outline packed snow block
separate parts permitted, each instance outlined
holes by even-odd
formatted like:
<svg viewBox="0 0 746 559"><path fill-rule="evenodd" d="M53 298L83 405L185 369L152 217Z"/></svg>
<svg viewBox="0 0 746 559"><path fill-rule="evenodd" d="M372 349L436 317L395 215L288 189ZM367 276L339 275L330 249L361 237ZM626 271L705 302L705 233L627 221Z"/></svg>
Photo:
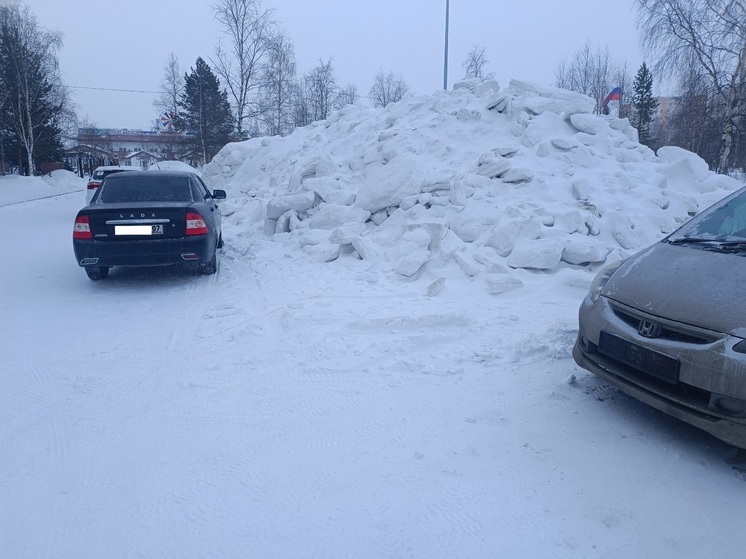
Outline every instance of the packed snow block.
<svg viewBox="0 0 746 559"><path fill-rule="evenodd" d="M440 251L441 257L445 260L449 259L455 253L463 250L467 246L454 232L449 229L444 229L440 243Z"/></svg>
<svg viewBox="0 0 746 559"><path fill-rule="evenodd" d="M427 291L427 297L431 297L435 296L442 291L445 285L445 278L441 277L436 280L429 285Z"/></svg>
<svg viewBox="0 0 746 559"><path fill-rule="evenodd" d="M564 248L564 243L561 239L554 237L534 240L522 239L517 241L512 251L508 260L508 265L513 268L533 269L542 270L551 270L555 269L561 260Z"/></svg>
<svg viewBox="0 0 746 559"><path fill-rule="evenodd" d="M480 160L479 166L476 171L476 174L490 178L495 178L500 177L511 168L511 164L508 160L495 157L493 154L492 157Z"/></svg>
<svg viewBox="0 0 746 559"><path fill-rule="evenodd" d="M489 110L494 110L500 113L504 113L508 107L510 102L511 96L506 93L497 93L490 98L485 106Z"/></svg>
<svg viewBox="0 0 746 559"><path fill-rule="evenodd" d="M429 251L424 249L419 249L399 258L395 266L395 271L399 274L406 277L411 277L417 273L428 261L431 255Z"/></svg>
<svg viewBox="0 0 746 559"><path fill-rule="evenodd" d="M274 235L276 231L277 219L272 219L266 218L264 221L264 232L266 236L270 237Z"/></svg>
<svg viewBox="0 0 746 559"><path fill-rule="evenodd" d="M355 205L369 212L375 212L391 206L399 206L406 197L421 193L422 188L427 169L426 164L420 159L405 155L399 155L390 160L387 164L373 170L367 175L364 183L358 191Z"/></svg>
<svg viewBox="0 0 746 559"><path fill-rule="evenodd" d="M609 251L605 245L597 240L586 236L576 235L570 235L564 239L564 248L562 252L562 261L575 265L604 262Z"/></svg>
<svg viewBox="0 0 746 559"><path fill-rule="evenodd" d="M288 211L293 210L300 212L305 211L313 207L316 202L316 196L314 192L308 191L295 195L273 198L267 202L267 218L272 219L277 219Z"/></svg>
<svg viewBox="0 0 746 559"><path fill-rule="evenodd" d="M657 155L660 162L665 164L674 165L679 165L682 169L678 174L680 176L687 172L698 181L703 181L711 175L708 164L701 157L696 154L676 146L663 146L657 150Z"/></svg>
<svg viewBox="0 0 746 559"><path fill-rule="evenodd" d="M597 135L608 131L609 127L605 120L597 115L589 114L582 114L578 113L570 116L570 123L580 132L592 135Z"/></svg>
<svg viewBox="0 0 746 559"><path fill-rule="evenodd" d="M472 243L476 241L483 229L484 225L475 220L470 216L459 216L451 221L450 228L464 243Z"/></svg>
<svg viewBox="0 0 746 559"><path fill-rule="evenodd" d="M497 81L493 80L488 80L480 83L474 88L474 92L477 96L481 97L486 94L491 92L497 94L500 90L500 85Z"/></svg>
<svg viewBox="0 0 746 559"><path fill-rule="evenodd" d="M553 138L550 142L553 147L561 151L569 151L576 148L580 145L577 141L571 138Z"/></svg>
<svg viewBox="0 0 746 559"><path fill-rule="evenodd" d="M457 119L463 122L467 122L473 120L477 120L481 119L481 115L478 111L474 110L469 110L465 108L462 108L457 111L456 116Z"/></svg>
<svg viewBox="0 0 746 559"><path fill-rule="evenodd" d="M513 277L509 274L503 273L489 273L486 280L488 287L488 289L491 294L501 294L518 288L523 286L523 282L518 278Z"/></svg>
<svg viewBox="0 0 746 559"><path fill-rule="evenodd" d="M513 184L524 183L532 181L534 177L533 173L531 171L524 169L509 169L499 178L504 182Z"/></svg>
<svg viewBox="0 0 746 559"><path fill-rule="evenodd" d="M502 157L509 158L516 154L520 149L519 145L511 144L504 144L496 147L492 149L494 153Z"/></svg>
<svg viewBox="0 0 746 559"><path fill-rule="evenodd" d="M577 179L572 184L572 192L575 199L579 201L587 201L590 196L590 181L587 179Z"/></svg>
<svg viewBox="0 0 746 559"><path fill-rule="evenodd" d="M495 249L500 256L506 257L511 254L518 239L534 240L538 238L541 232L541 225L539 220L535 218L514 220L500 224L494 227L487 240L484 245Z"/></svg>
<svg viewBox="0 0 746 559"><path fill-rule="evenodd" d="M370 217L370 212L354 206L345 206L330 204L326 204L316 207L319 209L313 215L306 220L310 228L319 229L331 230L351 222L365 223Z"/></svg>
<svg viewBox="0 0 746 559"><path fill-rule="evenodd" d="M328 243L322 243L315 245L307 245L302 248L303 252L317 260L328 263L338 259L341 253L340 245Z"/></svg>
<svg viewBox="0 0 746 559"><path fill-rule="evenodd" d="M466 275L470 277L476 276L479 272L482 267L478 264L470 257L462 251L453 253L453 258L457 264Z"/></svg>
<svg viewBox="0 0 746 559"><path fill-rule="evenodd" d="M285 233L290 231L291 216L292 214L290 210L281 215L277 220L275 231L276 234Z"/></svg>
<svg viewBox="0 0 746 559"><path fill-rule="evenodd" d="M351 244L359 256L363 260L378 260L382 259L382 254L378 247L367 238L358 236L352 239Z"/></svg>
<svg viewBox="0 0 746 559"><path fill-rule="evenodd" d="M551 113L557 116L567 107L567 102L563 100L543 97L531 97L523 101L523 105L525 109L534 114L537 115L547 112Z"/></svg>
<svg viewBox="0 0 746 559"><path fill-rule="evenodd" d="M333 230L328 239L332 244L351 244L356 237L363 235L368 231L364 223L356 222L347 223Z"/></svg>
<svg viewBox="0 0 746 559"><path fill-rule="evenodd" d="M378 226L382 225L384 221L388 218L388 211L384 209L374 213L371 216L371 220L374 224Z"/></svg>
<svg viewBox="0 0 746 559"><path fill-rule="evenodd" d="M551 136L557 134L558 130L563 130L567 129L568 133L573 131L567 126L562 117L555 113L545 113L537 116L528 121L526 128L521 139L522 143L527 147L531 147Z"/></svg>
<svg viewBox="0 0 746 559"><path fill-rule="evenodd" d="M555 216L554 227L556 229L571 234L576 232L585 234L587 230L585 223L585 217L579 210L573 210Z"/></svg>
<svg viewBox="0 0 746 559"><path fill-rule="evenodd" d="M645 239L640 230L635 229L627 216L619 212L607 212L604 216L603 231L610 231L612 236L621 247L628 250L637 248L645 244Z"/></svg>
<svg viewBox="0 0 746 559"><path fill-rule="evenodd" d="M481 81L477 78L470 78L472 79L467 79L459 81L454 83L453 87L453 91L464 90L468 90L473 92L477 86Z"/></svg>

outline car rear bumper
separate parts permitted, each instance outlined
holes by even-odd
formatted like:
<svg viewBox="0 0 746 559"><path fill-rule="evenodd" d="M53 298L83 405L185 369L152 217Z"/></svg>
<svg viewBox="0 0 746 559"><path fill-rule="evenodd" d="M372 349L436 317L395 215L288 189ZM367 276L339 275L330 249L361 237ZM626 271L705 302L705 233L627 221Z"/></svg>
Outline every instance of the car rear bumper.
<svg viewBox="0 0 746 559"><path fill-rule="evenodd" d="M113 267L118 266L165 266L188 262L205 264L210 261L214 254L216 246L216 240L210 235L171 239L143 240L127 240L105 241L73 239L75 257L79 266Z"/></svg>

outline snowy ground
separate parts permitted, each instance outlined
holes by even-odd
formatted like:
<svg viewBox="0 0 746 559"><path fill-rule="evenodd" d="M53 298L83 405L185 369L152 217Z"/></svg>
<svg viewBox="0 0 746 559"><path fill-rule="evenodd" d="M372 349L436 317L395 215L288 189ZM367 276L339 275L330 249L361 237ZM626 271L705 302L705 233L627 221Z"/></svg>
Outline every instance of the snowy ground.
<svg viewBox="0 0 746 559"><path fill-rule="evenodd" d="M276 138L253 150L245 165L262 166L283 184L263 186L224 162L203 172L213 187L227 187L226 245L217 276L186 275L175 270L114 269L107 281L91 282L73 260L71 224L84 199L84 181L59 173L43 179L0 178L0 230L6 240L5 265L0 278L1 371L0 440L0 556L13 558L190 557L324 558L665 557L736 556L746 545L746 473L729 465L734 449L624 396L574 365L569 353L576 333L576 311L597 266L560 263L546 270L509 265L510 256L493 255L498 219L489 203L469 176L478 167L464 154L465 167L449 176L450 202L390 204L378 230L368 233L345 222L350 239L327 246L316 228L302 225L324 211L333 222L352 205L315 200L313 208L292 211L285 232L267 217L266 208L304 192L301 177L282 179L283 145L302 146L305 138L295 135L278 147ZM693 164L681 165L690 193L648 206L612 183L607 193L594 192L602 206L632 204L629 220L669 225L687 216L689 205L724 196L733 185L701 188L711 177L694 178ZM567 210L559 195L525 202L532 184L547 185L532 162L533 182L509 187L513 208L531 209L541 222L537 241L554 236L546 233ZM596 232L587 226L584 237L623 256L624 227L598 211ZM470 236L449 212L472 212L482 226L467 243L441 231L443 244L432 243L437 223ZM625 174L603 161L580 166L589 186ZM633 172L651 182L666 163L640 150L644 164ZM563 153L541 157L559 182L558 165L577 165ZM386 165L370 157L372 167L342 165L363 179ZM529 261L554 262L539 249L526 250ZM423 259L413 274L404 242ZM306 146L297 168L320 159ZM326 197L340 202L346 189L327 186ZM430 242L418 247L417 230L429 230ZM656 213L665 206L675 213L665 219ZM354 184L355 180L337 176L336 183ZM523 151L527 142L511 130ZM501 145L508 134L490 140Z"/></svg>

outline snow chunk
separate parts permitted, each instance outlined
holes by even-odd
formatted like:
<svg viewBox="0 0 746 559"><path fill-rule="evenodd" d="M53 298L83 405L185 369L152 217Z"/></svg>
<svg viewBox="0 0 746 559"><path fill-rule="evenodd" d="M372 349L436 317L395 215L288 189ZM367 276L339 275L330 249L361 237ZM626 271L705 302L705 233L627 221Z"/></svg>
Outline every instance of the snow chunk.
<svg viewBox="0 0 746 559"><path fill-rule="evenodd" d="M546 270L552 270L558 265L562 257L564 247L564 243L559 238L547 238L545 239L531 240L523 239L518 241L510 255L508 265L514 268L520 268Z"/></svg>
<svg viewBox="0 0 746 559"><path fill-rule="evenodd" d="M318 211L307 220L309 228L331 230L350 222L365 223L370 217L370 212L356 207L345 206L330 204L326 204L318 207Z"/></svg>
<svg viewBox="0 0 746 559"><path fill-rule="evenodd" d="M580 113L570 115L570 122L578 131L593 135L601 134L605 132L609 131L609 127L605 120L597 115L587 114L578 114Z"/></svg>
<svg viewBox="0 0 746 559"><path fill-rule="evenodd" d="M420 193L426 175L427 167L423 160L405 155L398 155L391 159L387 164L375 169L368 174L364 183L357 194L356 205L370 212L375 212L388 207L397 206L407 197Z"/></svg>

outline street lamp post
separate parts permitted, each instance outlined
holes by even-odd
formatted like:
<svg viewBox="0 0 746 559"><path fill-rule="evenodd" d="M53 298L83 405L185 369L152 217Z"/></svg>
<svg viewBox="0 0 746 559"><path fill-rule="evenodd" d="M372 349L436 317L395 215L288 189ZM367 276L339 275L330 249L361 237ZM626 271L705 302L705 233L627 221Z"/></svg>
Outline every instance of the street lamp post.
<svg viewBox="0 0 746 559"><path fill-rule="evenodd" d="M444 65L444 76L443 89L446 90L448 89L447 80L448 82L448 47L449 25L449 0L446 0L446 7L445 30L445 42Z"/></svg>

